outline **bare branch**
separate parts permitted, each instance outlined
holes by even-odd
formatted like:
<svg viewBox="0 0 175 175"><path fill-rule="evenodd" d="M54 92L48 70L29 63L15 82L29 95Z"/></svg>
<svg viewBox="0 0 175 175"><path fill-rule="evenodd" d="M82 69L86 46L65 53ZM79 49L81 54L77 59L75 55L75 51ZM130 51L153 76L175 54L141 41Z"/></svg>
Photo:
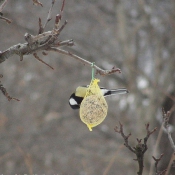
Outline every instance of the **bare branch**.
<svg viewBox="0 0 175 175"><path fill-rule="evenodd" d="M74 54L68 51L62 50L64 49L53 48L49 48L48 51L54 51L62 54L67 55L73 58L74 58L79 61L85 65L87 65L91 66L92 64L92 63L82 58L81 57ZM96 73L100 75L107 75L117 72L121 73L121 70L118 68L113 68L110 70L104 70L95 65L94 64L94 68L98 71Z"/></svg>
<svg viewBox="0 0 175 175"><path fill-rule="evenodd" d="M65 21L63 25L60 27L59 32L59 33L63 30L67 23L67 21Z"/></svg>
<svg viewBox="0 0 175 175"><path fill-rule="evenodd" d="M47 55L49 54L43 51L42 54L46 56Z"/></svg>
<svg viewBox="0 0 175 175"><path fill-rule="evenodd" d="M169 122L171 114L171 112L169 111L165 112L164 108L162 108L163 125L163 126L165 129L167 133L170 144L174 151L174 153L173 153L167 169L166 175L168 175L169 172L172 166L175 166L175 144L173 140L171 135Z"/></svg>
<svg viewBox="0 0 175 175"><path fill-rule="evenodd" d="M138 139L137 137L137 142L138 142L136 146L133 149L128 143L128 138L129 138L131 134L130 133L127 137L123 132L123 125L119 122L120 127L118 129L117 125L114 130L118 133L120 133L123 138L124 138L125 144L124 144L129 150L135 154L137 158L135 159L134 160L138 162L139 167L139 171L137 173L138 175L142 175L144 166L144 155L147 150L147 141L150 135L154 133L157 129L158 128L156 128L151 131L149 129L149 123L145 125L146 127L147 134L145 138L144 139L144 143L142 143L142 139Z"/></svg>
<svg viewBox="0 0 175 175"><path fill-rule="evenodd" d="M70 40L60 41L58 42L58 46L74 46L74 42L71 38Z"/></svg>
<svg viewBox="0 0 175 175"><path fill-rule="evenodd" d="M0 12L2 12L3 9L6 5L8 0L3 0L5 1L1 4L0 8Z"/></svg>
<svg viewBox="0 0 175 175"><path fill-rule="evenodd" d="M1 16L0 15L0 19L4 20L8 23L10 24L12 21L9 19L5 17Z"/></svg>
<svg viewBox="0 0 175 175"><path fill-rule="evenodd" d="M56 16L55 24L55 28L51 31L43 32L45 27L46 27L47 22L52 18L50 18L52 9L55 1L53 0L52 0L52 4L48 14L47 21L43 28L41 23L41 19L39 19L39 35L34 36L30 34L26 33L24 37L27 42L22 44L20 43L16 45L12 46L8 49L0 53L0 63L4 62L7 59L15 54L20 56L20 60L22 61L23 60L23 56L27 55L34 54L35 58L36 58L41 61L42 63L41 59L38 59L39 58L35 56L38 51L53 51L67 55L80 61L84 64L91 66L93 64L92 63L80 57L65 50L60 49L57 47L66 46L72 46L74 45L73 40L58 41L58 37L61 32L64 28L67 23L67 21L65 21L63 25L59 28L58 28L62 15L65 3L65 0L63 0L62 6L61 9L61 14ZM94 66L95 70L96 68L96 73L102 75L108 75L117 72L121 73L121 69L114 67L110 70L104 70L95 65ZM38 1L34 1L35 3L39 3Z"/></svg>
<svg viewBox="0 0 175 175"><path fill-rule="evenodd" d="M151 134L153 134L157 129L157 127L155 128L151 131L149 129L149 123L145 124L145 125L147 133L146 137L144 139L144 143L146 146L147 141Z"/></svg>
<svg viewBox="0 0 175 175"><path fill-rule="evenodd" d="M44 32L44 30L41 19L40 17L38 22L39 24L39 29L38 34L40 34Z"/></svg>
<svg viewBox="0 0 175 175"><path fill-rule="evenodd" d="M35 58L49 67L54 70L54 68L47 63L40 59L38 55L35 53L33 54Z"/></svg>
<svg viewBox="0 0 175 175"><path fill-rule="evenodd" d="M168 110L167 114L163 108L162 109L163 123L163 125L168 135L168 138L170 142L172 149L173 147L174 153L175 151L175 144L172 138L171 133L169 128L169 124L170 114L171 114Z"/></svg>
<svg viewBox="0 0 175 175"><path fill-rule="evenodd" d="M43 7L42 3L41 2L37 0L33 0L33 4L35 5L39 5Z"/></svg>
<svg viewBox="0 0 175 175"><path fill-rule="evenodd" d="M60 22L62 18L62 15L65 4L65 0L63 0L62 5L60 12L60 14L57 14L55 20L55 29L58 29Z"/></svg>
<svg viewBox="0 0 175 175"><path fill-rule="evenodd" d="M152 158L154 159L155 163L155 169L156 175L162 175L168 170L166 169L162 171L158 171L158 165L164 154L161 154L159 158L155 158L153 155Z"/></svg>
<svg viewBox="0 0 175 175"><path fill-rule="evenodd" d="M65 5L65 0L63 0L61 9L61 13L62 13Z"/></svg>
<svg viewBox="0 0 175 175"><path fill-rule="evenodd" d="M109 75L117 72L120 73L121 73L121 71L118 67L117 69L115 66L110 70L105 70L97 69L97 72L95 73L102 75Z"/></svg>
<svg viewBox="0 0 175 175"><path fill-rule="evenodd" d="M3 0L5 1L1 4L0 9L0 19L4 20L5 21L10 24L12 21L9 19L5 17L4 18L2 13L1 13L3 9L6 5L8 0Z"/></svg>
<svg viewBox="0 0 175 175"><path fill-rule="evenodd" d="M46 50L51 46L49 45L58 47L57 42L58 44L57 39L58 39L57 36L59 35L60 31L56 30L58 31L50 31L40 34L36 36L34 36L30 34L26 33L25 36L25 41L26 39L27 43L20 44L22 43L20 43L16 45L12 46L6 50L2 52L0 52L0 63L4 62L7 59L15 54L20 56L21 57L25 55L33 54L34 53L42 50ZM55 45L52 43L56 42L56 44Z"/></svg>
<svg viewBox="0 0 175 175"><path fill-rule="evenodd" d="M128 140L131 135L131 133L127 135L124 134L123 129L123 124L122 126L121 122L119 122L119 127L117 126L114 128L115 132L120 133L118 134L122 134L121 135L124 139L125 143L124 144L131 152L135 153L134 149L128 144Z"/></svg>
<svg viewBox="0 0 175 175"><path fill-rule="evenodd" d="M52 10L55 2L55 0L52 0L51 6L49 10L47 18L45 23L43 27L43 31L41 32L44 32L44 30L46 27L48 23L52 18L51 17Z"/></svg>
<svg viewBox="0 0 175 175"><path fill-rule="evenodd" d="M167 170L165 175L169 175L169 172L172 167L175 167L175 152L173 153L172 154L172 155L168 165Z"/></svg>
<svg viewBox="0 0 175 175"><path fill-rule="evenodd" d="M61 15L59 14L57 14L55 20L55 29L58 29L61 18Z"/></svg>
<svg viewBox="0 0 175 175"><path fill-rule="evenodd" d="M39 20L39 34L35 36L28 33L27 32L24 36L26 43L21 44L21 43L12 46L6 50L1 52L0 50L0 63L4 62L5 60L14 55L18 55L20 57L20 61L22 61L24 56L33 54L34 57L41 62L53 69L53 67L48 64L38 57L37 52L41 51L46 56L45 51L52 51L67 55L71 57L76 59L86 65L92 66L92 63L76 55L65 50L60 49L59 47L66 46L70 47L74 45L73 39L61 41L58 38L62 30L63 30L67 23L67 21L65 21L63 25L59 27L60 22L61 22L63 10L65 5L65 0L63 0L62 5L60 12L60 14L56 15L55 22L54 26L52 31L43 32L47 24L51 19L51 14L53 6L56 0L52 0L52 3L49 11L48 14L46 22L43 27L42 24L40 17ZM94 65L95 70L96 68L96 73L102 75L108 75L117 72L121 73L121 69L114 67L110 70L104 70L100 68L96 65ZM9 96L6 90L3 86L4 85L0 85L0 89L4 95L8 98L8 100L14 99L15 100L19 100L17 99ZM37 0L33 0L34 5L43 5Z"/></svg>
<svg viewBox="0 0 175 175"><path fill-rule="evenodd" d="M11 97L1 83L1 80L0 83L0 89L1 91L8 100L8 101L12 100L21 101L17 99L18 98ZM4 75L0 74L0 78L3 78L3 76Z"/></svg>

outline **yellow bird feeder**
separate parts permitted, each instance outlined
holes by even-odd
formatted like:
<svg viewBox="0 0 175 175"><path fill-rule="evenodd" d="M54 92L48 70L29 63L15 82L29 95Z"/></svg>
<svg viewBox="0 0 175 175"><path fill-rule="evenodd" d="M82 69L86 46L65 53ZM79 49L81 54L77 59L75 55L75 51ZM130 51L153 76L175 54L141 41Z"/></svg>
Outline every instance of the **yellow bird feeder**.
<svg viewBox="0 0 175 175"><path fill-rule="evenodd" d="M91 82L86 92L86 94L80 106L80 119L86 124L90 131L92 131L92 127L94 127L98 125L104 120L107 115L108 107L107 103L101 91L99 86L98 85L99 79L96 79L92 78Z"/></svg>

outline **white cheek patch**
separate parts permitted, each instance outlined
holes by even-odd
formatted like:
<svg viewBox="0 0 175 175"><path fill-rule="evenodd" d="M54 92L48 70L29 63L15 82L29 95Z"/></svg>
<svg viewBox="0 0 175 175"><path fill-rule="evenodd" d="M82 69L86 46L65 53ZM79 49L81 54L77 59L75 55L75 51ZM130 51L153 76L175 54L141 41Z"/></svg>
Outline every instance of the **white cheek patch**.
<svg viewBox="0 0 175 175"><path fill-rule="evenodd" d="M69 101L70 104L73 105L77 105L77 103L72 97Z"/></svg>
<svg viewBox="0 0 175 175"><path fill-rule="evenodd" d="M101 89L102 95L106 94L109 90L105 89Z"/></svg>

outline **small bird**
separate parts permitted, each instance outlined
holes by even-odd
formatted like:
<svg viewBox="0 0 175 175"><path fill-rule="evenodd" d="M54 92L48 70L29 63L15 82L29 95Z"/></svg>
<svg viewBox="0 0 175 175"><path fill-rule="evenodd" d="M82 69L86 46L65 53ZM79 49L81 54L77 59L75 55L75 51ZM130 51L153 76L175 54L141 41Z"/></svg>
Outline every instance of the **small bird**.
<svg viewBox="0 0 175 175"><path fill-rule="evenodd" d="M89 85L85 86L81 86L77 87L75 92L70 96L69 101L69 105L70 105L72 109L79 109L82 101L83 101L84 98L86 94L86 91L89 86ZM110 90L103 87L100 87L102 93L104 97L110 96L118 94L125 94L130 92L128 90L124 88L116 89L112 89Z"/></svg>

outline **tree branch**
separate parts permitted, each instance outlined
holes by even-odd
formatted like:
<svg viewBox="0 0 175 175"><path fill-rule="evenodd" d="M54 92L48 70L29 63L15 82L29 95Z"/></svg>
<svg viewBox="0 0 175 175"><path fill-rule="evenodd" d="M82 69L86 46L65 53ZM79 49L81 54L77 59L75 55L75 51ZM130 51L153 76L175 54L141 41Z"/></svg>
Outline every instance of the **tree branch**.
<svg viewBox="0 0 175 175"><path fill-rule="evenodd" d="M43 27L43 31L40 33L44 33L43 32L46 27L46 26L48 23L52 18L51 19L51 14L55 1L56 0L52 0L51 6L49 11L48 14L47 19Z"/></svg>
<svg viewBox="0 0 175 175"><path fill-rule="evenodd" d="M147 133L147 134L144 139L144 141L142 144L142 139L138 139L137 137L137 142L138 142L136 146L132 148L129 144L128 142L128 138L131 136L131 132L129 135L125 135L123 131L123 126L119 121L119 127L115 126L117 127L114 128L115 132L120 133L123 138L125 142L124 144L129 150L135 154L137 158L135 159L134 160L138 162L139 167L139 171L137 173L138 175L142 175L144 166L144 155L148 148L147 147L147 143L148 139L150 136L152 134L158 129L156 128L151 131L149 129L149 123L145 125Z"/></svg>
<svg viewBox="0 0 175 175"><path fill-rule="evenodd" d="M170 142L172 149L173 147L174 153L175 151L175 144L172 138L171 133L169 127L170 127L169 123L170 115L171 114L169 110L167 113L166 113L163 107L162 109L163 123L163 125L168 135L168 138Z"/></svg>
<svg viewBox="0 0 175 175"><path fill-rule="evenodd" d="M68 21L65 21L63 25L59 28L59 25L62 18L62 13L64 8L65 2L65 0L63 0L62 6L59 14L56 15L54 29L51 31L43 32L48 22L50 21L51 17L51 12L55 1L53 0L52 0L52 4L50 10L49 9L48 16L46 22L44 26L42 26L41 21L41 19L39 19L39 34L35 36L32 35L28 33L25 34L24 37L27 42L22 44L20 43L15 45L0 53L0 63L4 62L7 59L15 54L20 56L20 60L22 61L23 60L23 56L32 54L37 55L35 54L39 51L52 51L67 55L71 57L76 59L81 62L85 65L90 65L91 67L92 63L76 55L65 50L59 48L59 47L66 46L70 47L74 45L74 44L73 40L69 40L61 41L58 39L59 35L66 25ZM96 73L102 75L108 75L117 72L121 73L120 72L122 71L118 68L114 67L112 69L108 70L104 70L100 68L96 65L94 65L95 70L96 68Z"/></svg>
<svg viewBox="0 0 175 175"><path fill-rule="evenodd" d="M1 5L0 7L0 11L1 13L3 9L7 3L8 0L4 0L4 1Z"/></svg>
<svg viewBox="0 0 175 175"><path fill-rule="evenodd" d="M1 16L0 15L0 19L4 20L5 21L10 24L12 21L9 19L5 17Z"/></svg>
<svg viewBox="0 0 175 175"><path fill-rule="evenodd" d="M169 171L170 171L171 167L175 167L175 144L173 140L171 135L169 122L171 114L171 112L169 111L165 112L164 108L162 108L163 125L163 126L165 129L167 133L169 141L171 146L174 151L174 153L173 153L167 169L166 174L167 175L168 175Z"/></svg>
<svg viewBox="0 0 175 175"><path fill-rule="evenodd" d="M35 5L39 5L43 7L42 3L41 2L37 0L33 0L33 4Z"/></svg>
<svg viewBox="0 0 175 175"><path fill-rule="evenodd" d="M2 9L3 11L3 9L6 5L8 0L4 0L4 1L0 6L0 19L4 20L8 23L9 23L13 22L9 19L5 17L3 17Z"/></svg>
<svg viewBox="0 0 175 175"><path fill-rule="evenodd" d="M114 128L115 132L119 133L119 135L120 133L123 138L125 142L124 144L131 152L135 153L134 149L128 144L128 140L131 135L131 133L127 135L124 134L123 129L123 124L122 126L121 122L119 122L119 127L117 126Z"/></svg>
<svg viewBox="0 0 175 175"><path fill-rule="evenodd" d="M54 51L62 54L67 55L73 58L74 58L79 61L85 65L87 65L91 66L92 64L92 62L90 62L82 58L81 57L74 54L68 51L62 49L54 48L49 48L48 51ZM113 67L111 70L104 70L100 68L96 65L94 65L94 67L96 70L96 74L102 75L104 75L102 76L107 75L117 72L121 73L121 70L118 68Z"/></svg>
<svg viewBox="0 0 175 175"><path fill-rule="evenodd" d="M74 54L59 48L63 46L70 47L74 45L74 43L72 39L60 41L59 36L61 32L65 27L67 23L67 21L65 21L60 27L61 18L62 20L62 15L65 4L65 0L62 1L62 6L60 12L60 14L57 14L55 18L55 23L52 31L50 31L44 32L46 26L51 19L51 14L53 6L56 0L52 0L50 9L48 13L47 19L43 27L40 17L39 20L39 34L35 36L28 33L27 32L24 36L26 43L21 44L21 43L12 46L6 50L4 51L0 51L0 64L10 57L14 55L18 55L20 57L20 61L22 61L24 56L33 54L34 57L41 62L53 69L53 67L49 65L38 57L37 52L41 51L46 56L45 51L52 51L67 55L81 62L85 65L93 66L92 65L92 63ZM110 70L104 70L100 68L96 65L94 65L95 70L96 68L96 73L102 75L108 75L117 72L121 73L120 72L122 71L118 68L114 67ZM16 99L10 97L5 89L2 84L1 84L0 88L3 93L9 100L12 99ZM37 0L33 0L34 5L43 5ZM8 1L6 0L6 1L4 3Z"/></svg>
<svg viewBox="0 0 175 175"><path fill-rule="evenodd" d="M153 155L152 158L154 159L155 163L155 171L156 175L164 175L167 170L168 169L166 169L162 171L158 171L158 165L164 154L161 154L159 158L155 158Z"/></svg>
<svg viewBox="0 0 175 175"><path fill-rule="evenodd" d="M1 80L0 82L0 89L1 91L8 100L8 101L12 100L21 101L18 99L10 96L6 90L6 87L5 89L1 83ZM0 78L4 77L2 76L4 75L0 74Z"/></svg>

